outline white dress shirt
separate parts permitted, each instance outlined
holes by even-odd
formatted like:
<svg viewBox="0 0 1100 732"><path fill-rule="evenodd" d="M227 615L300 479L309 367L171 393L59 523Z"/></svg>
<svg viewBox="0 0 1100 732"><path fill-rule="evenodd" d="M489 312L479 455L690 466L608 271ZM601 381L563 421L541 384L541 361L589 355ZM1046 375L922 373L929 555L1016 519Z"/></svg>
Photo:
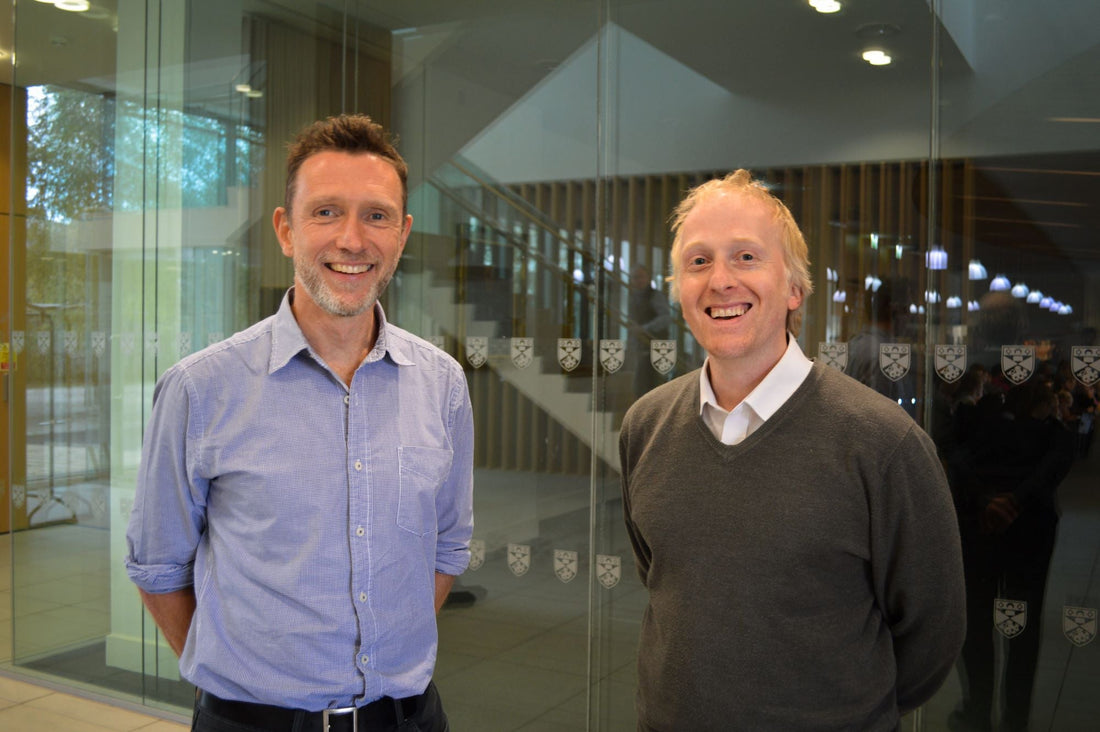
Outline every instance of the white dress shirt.
<svg viewBox="0 0 1100 732"><path fill-rule="evenodd" d="M757 386L730 412L719 406L708 376L709 355L700 372L700 394L701 414L708 427L718 440L728 445L736 445L754 432L788 400L808 376L813 363L804 355L795 338L788 335L788 346L782 357Z"/></svg>

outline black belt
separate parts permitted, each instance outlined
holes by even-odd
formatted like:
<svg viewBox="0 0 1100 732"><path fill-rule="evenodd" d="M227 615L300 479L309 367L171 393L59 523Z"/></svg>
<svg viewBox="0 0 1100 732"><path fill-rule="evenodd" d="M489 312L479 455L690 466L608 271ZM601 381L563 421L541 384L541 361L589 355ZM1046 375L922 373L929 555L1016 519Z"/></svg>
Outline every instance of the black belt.
<svg viewBox="0 0 1100 732"><path fill-rule="evenodd" d="M198 706L216 716L241 724L264 728L270 732L292 732L297 729L306 732L354 732L399 724L414 714L423 695L398 699L384 697L359 708L352 707L315 712L263 704L222 699L206 691L199 691Z"/></svg>

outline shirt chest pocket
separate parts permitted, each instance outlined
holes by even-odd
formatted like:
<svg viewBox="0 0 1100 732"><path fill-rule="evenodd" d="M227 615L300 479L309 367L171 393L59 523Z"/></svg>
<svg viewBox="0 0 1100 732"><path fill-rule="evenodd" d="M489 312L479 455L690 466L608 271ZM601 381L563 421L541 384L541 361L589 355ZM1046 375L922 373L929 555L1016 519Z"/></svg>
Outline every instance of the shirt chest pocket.
<svg viewBox="0 0 1100 732"><path fill-rule="evenodd" d="M446 481L451 468L454 451L439 448L410 446L400 446L399 450L399 501L397 515L397 523L400 528L420 536L424 536L437 530L436 496Z"/></svg>

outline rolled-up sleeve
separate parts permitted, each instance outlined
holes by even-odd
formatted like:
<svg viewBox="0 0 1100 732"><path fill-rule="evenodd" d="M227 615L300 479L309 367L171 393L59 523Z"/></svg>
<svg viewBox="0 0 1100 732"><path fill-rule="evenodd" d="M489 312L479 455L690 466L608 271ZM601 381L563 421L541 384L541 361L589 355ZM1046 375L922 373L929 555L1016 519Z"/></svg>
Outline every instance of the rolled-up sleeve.
<svg viewBox="0 0 1100 732"><path fill-rule="evenodd" d="M451 443L453 447L453 458L450 471L436 498L437 505L438 535L436 549L436 572L451 575L461 574L467 568L469 561L469 545L473 528L473 444L474 436L472 410L467 384L460 370L456 368L449 399Z"/></svg>
<svg viewBox="0 0 1100 732"><path fill-rule="evenodd" d="M135 499L126 534L128 550L125 563L129 577L141 590L156 594L176 591L193 585L193 568L196 549L205 529L205 509L208 481L198 476L199 448L203 427L195 390L185 371L177 366L166 372L158 382L154 392L152 412L145 431Z"/></svg>

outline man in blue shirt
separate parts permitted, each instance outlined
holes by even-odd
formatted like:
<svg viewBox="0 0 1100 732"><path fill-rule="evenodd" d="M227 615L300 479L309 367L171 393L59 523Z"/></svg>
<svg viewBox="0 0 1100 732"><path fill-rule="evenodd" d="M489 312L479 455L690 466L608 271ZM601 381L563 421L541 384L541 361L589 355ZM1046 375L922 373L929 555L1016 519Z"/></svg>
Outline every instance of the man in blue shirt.
<svg viewBox="0 0 1100 732"><path fill-rule="evenodd" d="M387 321L377 300L396 269L413 221L407 210L407 167L380 125L363 116L344 115L307 126L289 149L285 206L275 210L273 222L283 253L294 260L295 281L275 315L174 365L159 380L145 437L137 496L127 535L129 574L170 646L180 655L180 673L199 688L193 730L447 730L447 721L431 679L437 651L436 613L468 561L472 521L472 414L465 377L453 358Z"/></svg>

